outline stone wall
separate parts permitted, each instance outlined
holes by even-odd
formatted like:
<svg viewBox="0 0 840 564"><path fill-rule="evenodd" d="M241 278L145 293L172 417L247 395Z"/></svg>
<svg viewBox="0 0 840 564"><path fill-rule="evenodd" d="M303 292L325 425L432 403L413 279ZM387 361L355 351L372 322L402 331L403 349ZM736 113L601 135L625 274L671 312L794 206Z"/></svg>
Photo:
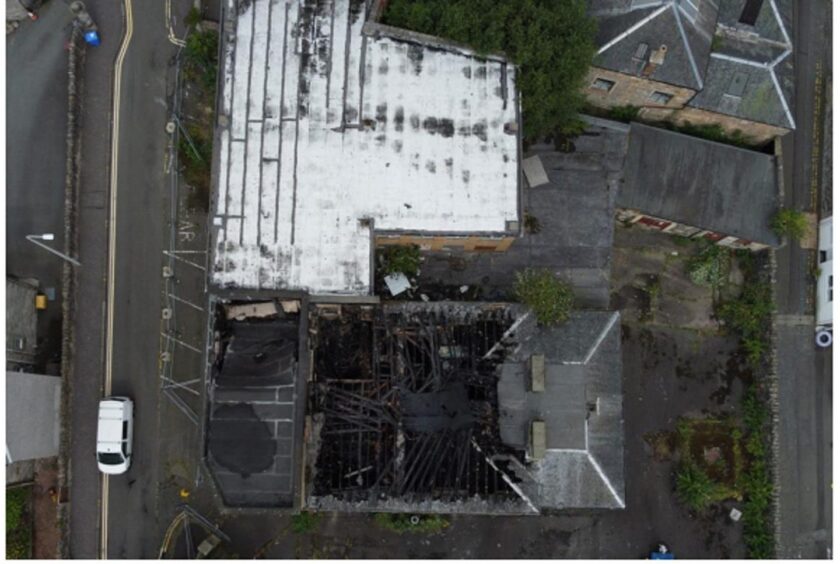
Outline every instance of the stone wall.
<svg viewBox="0 0 840 564"><path fill-rule="evenodd" d="M677 86L596 67L590 67L587 77L585 94L588 101L593 105L604 108L609 108L617 106L630 105L641 107L646 114L645 118L656 119L662 119L677 109L681 108L696 94L696 90ZM671 95L672 99L665 105L656 103L650 98L654 92L661 92ZM616 84L608 91L595 88L591 85L599 78L611 81Z"/></svg>

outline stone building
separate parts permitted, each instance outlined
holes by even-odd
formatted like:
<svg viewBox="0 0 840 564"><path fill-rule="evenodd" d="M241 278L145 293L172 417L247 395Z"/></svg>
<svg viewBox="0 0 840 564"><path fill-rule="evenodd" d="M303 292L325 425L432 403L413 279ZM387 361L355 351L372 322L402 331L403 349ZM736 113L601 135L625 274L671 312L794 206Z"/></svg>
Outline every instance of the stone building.
<svg viewBox="0 0 840 564"><path fill-rule="evenodd" d="M640 118L701 125L718 124L731 134L738 131L760 144L796 128L791 109L794 90L792 43L788 30L792 22L792 0L690 0L590 0L590 13L598 22L596 41L598 51L588 76L587 98L590 103L605 108L627 105L640 107Z"/></svg>

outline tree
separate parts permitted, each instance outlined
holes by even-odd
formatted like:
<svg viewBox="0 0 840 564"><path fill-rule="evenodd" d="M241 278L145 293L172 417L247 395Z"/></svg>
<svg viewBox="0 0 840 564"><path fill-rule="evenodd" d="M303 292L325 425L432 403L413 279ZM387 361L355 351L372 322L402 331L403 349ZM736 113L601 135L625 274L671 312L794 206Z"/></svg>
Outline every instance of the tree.
<svg viewBox="0 0 840 564"><path fill-rule="evenodd" d="M538 322L543 325L557 325L563 322L568 318L574 299L571 287L566 283L560 280L549 270L542 270L528 269L516 274L514 289L517 299L531 308L536 315Z"/></svg>
<svg viewBox="0 0 840 564"><path fill-rule="evenodd" d="M525 136L534 139L571 129L578 125L577 113L583 103L582 89L585 77L596 51L594 43L595 21L586 15L586 3L582 0L390 0L383 19L387 24L450 39L472 46L478 53L503 52L519 67L518 85L521 92Z"/></svg>

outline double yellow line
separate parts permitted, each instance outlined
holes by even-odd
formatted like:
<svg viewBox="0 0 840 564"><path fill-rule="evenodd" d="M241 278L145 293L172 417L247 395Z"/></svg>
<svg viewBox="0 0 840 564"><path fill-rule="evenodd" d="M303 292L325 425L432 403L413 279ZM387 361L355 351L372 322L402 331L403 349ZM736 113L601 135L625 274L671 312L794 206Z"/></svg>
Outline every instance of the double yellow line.
<svg viewBox="0 0 840 564"><path fill-rule="evenodd" d="M122 69L125 56L133 34L133 17L131 0L124 0L126 16L126 31L114 65L113 112L113 124L112 131L109 228L107 294L107 311L105 353L105 371L103 387L104 396L111 395L112 381L114 301L117 208L118 182L119 140L121 88ZM108 559L108 534L109 476L103 473L101 483L100 505L101 509L100 524L100 558Z"/></svg>

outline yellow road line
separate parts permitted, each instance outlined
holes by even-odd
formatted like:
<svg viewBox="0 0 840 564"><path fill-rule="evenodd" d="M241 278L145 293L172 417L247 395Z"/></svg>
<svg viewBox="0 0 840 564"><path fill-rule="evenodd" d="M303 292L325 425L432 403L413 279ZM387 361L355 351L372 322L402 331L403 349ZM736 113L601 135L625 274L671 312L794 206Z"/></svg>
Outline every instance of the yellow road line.
<svg viewBox="0 0 840 564"><path fill-rule="evenodd" d="M171 10L171 0L166 0L166 6L165 4L168 35L169 41L178 46L182 47L186 45L185 41L177 38L174 34L172 25Z"/></svg>
<svg viewBox="0 0 840 564"><path fill-rule="evenodd" d="M109 225L109 254L108 258L106 344L105 373L103 391L105 396L111 395L112 379L114 303L116 234L118 182L119 135L122 68L124 59L133 34L133 17L131 0L124 0L126 16L126 31L114 65L113 118L111 154L110 204ZM108 509L109 477L104 475L101 482L100 557L105 560L108 556Z"/></svg>

